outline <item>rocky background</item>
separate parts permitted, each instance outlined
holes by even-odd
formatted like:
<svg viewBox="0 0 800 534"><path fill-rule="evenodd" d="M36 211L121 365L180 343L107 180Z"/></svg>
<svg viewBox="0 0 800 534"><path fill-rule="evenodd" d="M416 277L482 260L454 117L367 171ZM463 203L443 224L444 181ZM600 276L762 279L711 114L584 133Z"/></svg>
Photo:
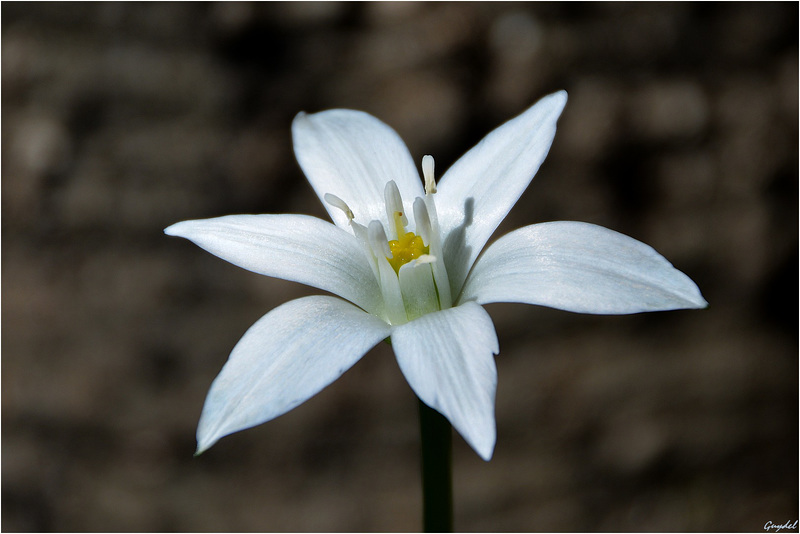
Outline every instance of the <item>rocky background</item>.
<svg viewBox="0 0 800 534"><path fill-rule="evenodd" d="M379 346L323 393L278 420L224 439L202 456L193 458L195 427L206 392L239 337L259 317L284 301L318 291L240 270L186 242L164 236L161 229L179 220L237 213L303 213L326 216L294 160L289 128L295 113L342 106L368 111L396 128L416 159L433 153L439 174L490 130L556 89L571 95L548 159L497 235L519 226L550 220L580 220L605 225L651 244L697 282L711 306L706 310L626 316L587 316L523 305L489 305L499 335L498 441L493 461L486 463L454 436L456 528L467 531L755 531L798 519L798 7L797 3L542 4L494 3L145 3L2 3L2 525L4 531L409 531L420 529L417 405L387 346Z"/></svg>

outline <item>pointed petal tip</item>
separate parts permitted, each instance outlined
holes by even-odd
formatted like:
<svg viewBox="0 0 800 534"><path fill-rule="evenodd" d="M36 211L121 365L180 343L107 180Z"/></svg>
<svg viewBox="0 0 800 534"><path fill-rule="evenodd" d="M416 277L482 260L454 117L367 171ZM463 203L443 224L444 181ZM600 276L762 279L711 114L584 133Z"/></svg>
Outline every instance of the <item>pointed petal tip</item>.
<svg viewBox="0 0 800 534"><path fill-rule="evenodd" d="M492 459L496 444L497 439L496 424L494 420L494 414L493 412L491 429L479 434L473 434L469 436L469 439L464 438L467 442L480 457L484 461L488 462Z"/></svg>
<svg viewBox="0 0 800 534"><path fill-rule="evenodd" d="M185 237L187 233L185 232L186 228L191 221L180 221L182 222L175 223L169 226L163 230L166 235L178 237Z"/></svg>
<svg viewBox="0 0 800 534"><path fill-rule="evenodd" d="M209 439L208 432L204 430L201 422L198 429L196 437L197 443L196 449L192 457L197 457L201 455L208 450L218 441L220 436L213 439ZM206 435L201 437L201 433Z"/></svg>
<svg viewBox="0 0 800 534"><path fill-rule="evenodd" d="M492 459L495 446L494 439L490 447L484 447L479 449L477 448L474 449L475 451L484 461L488 462Z"/></svg>
<svg viewBox="0 0 800 534"><path fill-rule="evenodd" d="M677 278L683 280L683 288L681 300L683 301L682 306L673 307L672 309L703 309L708 308L709 304L702 294L697 284L686 274L672 266ZM671 308L665 308L665 311L669 309Z"/></svg>
<svg viewBox="0 0 800 534"><path fill-rule="evenodd" d="M709 304L705 298L700 294L698 288L698 293L695 300L692 303L691 309L705 309L709 307Z"/></svg>
<svg viewBox="0 0 800 534"><path fill-rule="evenodd" d="M568 94L566 90L560 90L542 98L542 100L547 100L551 101L554 108L558 108L559 115L563 110L568 100Z"/></svg>
<svg viewBox="0 0 800 534"><path fill-rule="evenodd" d="M304 111L299 111L295 116L293 120L293 124L306 118L308 114Z"/></svg>
<svg viewBox="0 0 800 534"><path fill-rule="evenodd" d="M196 449L192 457L198 457L208 450L215 442L209 443L203 443L198 437L197 445Z"/></svg>

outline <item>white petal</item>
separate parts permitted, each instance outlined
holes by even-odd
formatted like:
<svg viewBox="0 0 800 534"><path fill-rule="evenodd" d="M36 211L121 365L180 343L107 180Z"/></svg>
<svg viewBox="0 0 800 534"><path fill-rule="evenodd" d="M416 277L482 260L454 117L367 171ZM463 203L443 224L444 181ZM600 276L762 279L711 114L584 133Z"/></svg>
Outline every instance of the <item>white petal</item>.
<svg viewBox="0 0 800 534"><path fill-rule="evenodd" d="M649 246L630 237L596 225L577 222L551 222L524 227L504 236L488 247L475 264L466 283L460 302L474 300L481 304L492 302L518 302L541 305L575 312L601 314L620 314L688 308L701 308L707 305L695 283Z"/></svg>
<svg viewBox="0 0 800 534"><path fill-rule="evenodd" d="M313 396L344 373L372 347L390 334L390 327L380 320L337 298L328 296L311 296L291 301L276 308L257 321L245 334L234 348L227 362L209 390L198 426L198 453L207 449L223 436L263 423L285 413Z"/></svg>
<svg viewBox="0 0 800 534"><path fill-rule="evenodd" d="M470 268L487 241L530 183L548 153L556 131L556 123L566 103L567 93L563 91L545 97L527 111L496 129L457 161L444 175L438 185L436 200L440 227L444 238L444 255L453 295L458 294Z"/></svg>
<svg viewBox="0 0 800 534"><path fill-rule="evenodd" d="M384 202L384 189L389 180L396 183L403 198L409 203L405 208L410 210L410 201L422 194L421 180L406 145L393 129L367 113L351 110L335 109L313 114L299 113L292 124L294 149L297 160L318 196L322 199L326 193L334 194L348 204L352 210L356 221L365 226L372 220L380 220L386 228L389 222L386 216ZM323 202L335 224L347 228L347 216L340 211Z"/></svg>
<svg viewBox="0 0 800 534"><path fill-rule="evenodd" d="M432 313L394 329L391 340L400 368L415 393L424 403L442 413L469 444L485 460L491 459L496 439L494 410L497 374L493 355L500 350L492 321L484 309L473 302L458 307Z"/></svg>
<svg viewBox="0 0 800 534"><path fill-rule="evenodd" d="M280 215L235 215L209 219L184 221L168 227L165 231L168 235L184 237L211 253L238 266L257 273L302 283L337 294L372 313L379 313L382 307L380 291L362 246L352 235L323 220L308 216L284 214Z"/></svg>

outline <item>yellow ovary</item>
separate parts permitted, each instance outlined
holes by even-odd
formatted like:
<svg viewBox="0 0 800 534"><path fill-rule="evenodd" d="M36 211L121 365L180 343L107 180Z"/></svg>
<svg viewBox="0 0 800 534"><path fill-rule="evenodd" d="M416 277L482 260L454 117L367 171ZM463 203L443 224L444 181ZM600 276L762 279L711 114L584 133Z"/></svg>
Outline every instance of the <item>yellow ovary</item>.
<svg viewBox="0 0 800 534"><path fill-rule="evenodd" d="M391 258L387 258L394 270L399 273L401 266L428 253L430 248L425 246L421 237L411 232L407 232L397 240L392 240L388 242L392 256Z"/></svg>

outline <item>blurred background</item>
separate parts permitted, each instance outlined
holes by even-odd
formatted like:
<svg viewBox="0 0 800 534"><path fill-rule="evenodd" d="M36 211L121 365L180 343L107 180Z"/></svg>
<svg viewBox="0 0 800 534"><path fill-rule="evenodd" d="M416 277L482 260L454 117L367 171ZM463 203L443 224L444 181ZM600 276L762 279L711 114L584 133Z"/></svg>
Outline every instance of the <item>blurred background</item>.
<svg viewBox="0 0 800 534"><path fill-rule="evenodd" d="M798 3L555 4L493 3L2 3L2 527L3 531L411 531L421 528L417 404L388 347L382 344L322 393L282 418L226 438L196 459L194 432L207 389L241 335L257 319L282 302L319 291L241 270L161 230L176 221L240 213L303 213L327 217L292 156L290 125L295 113L344 106L370 112L398 130L416 160L433 153L440 174L487 133L552 91L565 88L571 95L548 159L496 236L519 226L550 220L580 220L607 226L650 244L698 283L711 308L629 316L588 316L523 305L488 305L498 332L497 448L487 464L454 435L455 525L465 531L755 531L798 519Z"/></svg>

